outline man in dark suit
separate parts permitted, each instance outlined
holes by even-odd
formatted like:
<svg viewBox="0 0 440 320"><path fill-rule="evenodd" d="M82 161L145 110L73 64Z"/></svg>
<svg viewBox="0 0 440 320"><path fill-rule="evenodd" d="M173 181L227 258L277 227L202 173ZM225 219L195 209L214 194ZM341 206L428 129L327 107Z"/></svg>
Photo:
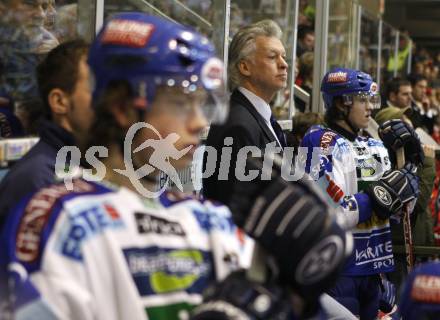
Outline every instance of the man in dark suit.
<svg viewBox="0 0 440 320"><path fill-rule="evenodd" d="M203 191L205 196L227 203L232 191L232 186L237 182L236 169L243 170L245 161L237 163L237 158L246 157L250 153L254 156L258 156L256 152L238 153L241 148L247 146L254 146L261 150L261 157L269 143L280 151L285 145L285 138L281 128L274 118L269 104L279 90L286 87L288 66L285 60L285 49L281 41L282 32L278 25L270 20L264 20L245 27L239 30L231 42L228 62L229 88L232 92L230 104L230 111L227 121L222 125L211 126L206 145L215 148L217 152L216 158L205 155L204 164L204 173L210 172L215 165L214 173L209 177L203 179ZM229 162L228 152L232 149Z"/></svg>

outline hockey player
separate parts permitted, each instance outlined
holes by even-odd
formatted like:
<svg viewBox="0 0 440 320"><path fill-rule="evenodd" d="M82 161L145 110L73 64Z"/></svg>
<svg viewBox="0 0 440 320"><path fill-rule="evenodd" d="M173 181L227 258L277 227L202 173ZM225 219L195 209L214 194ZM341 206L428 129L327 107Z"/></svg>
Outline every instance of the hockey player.
<svg viewBox="0 0 440 320"><path fill-rule="evenodd" d="M247 265L243 258L244 242L240 232L233 222L228 208L209 201L203 202L174 193L164 193L158 198L144 198L144 193L156 195L158 167L151 159L156 144L144 145L151 139L163 143L163 153L175 169L185 168L192 159L191 154L199 142L199 133L208 124L209 116L219 115L222 87L222 64L214 55L213 45L203 36L180 25L140 13L123 13L114 16L108 20L92 45L88 60L94 76L94 104L96 120L90 132L91 142L103 160L92 163L93 168L106 173L104 182L91 182L81 179L73 180L71 185L54 185L40 190L11 212L1 239L0 264L1 307L10 306L17 319L174 319L188 319L188 311L202 300L201 292L212 282L223 279L233 270ZM273 179L252 188L252 193L237 194L238 199L247 201L236 203L234 211L245 227L249 212L253 211L252 221L260 223L247 229L258 240L264 236L265 244L270 244L274 224L287 212L292 213L285 230L277 230L277 237L285 240L277 255L285 264L281 274L293 285L303 282L319 296L321 283L331 284L344 261L348 248L345 233L336 223L326 205L312 189L302 184L287 184L274 172ZM320 249L331 249L328 264L310 273L308 267ZM312 210L319 212L321 217L313 223L303 224L305 214ZM291 202L302 197L302 206L291 211ZM291 200L275 201L281 189ZM294 252L298 249L302 254L285 258L285 252ZM86 159L94 154L88 148ZM261 205L253 209L254 200ZM277 220L269 219L272 213ZM289 299L287 307L292 308Z"/></svg>
<svg viewBox="0 0 440 320"><path fill-rule="evenodd" d="M335 206L340 219L344 221L346 228L352 230L354 239L354 248L353 253L335 287L328 293L361 319L376 319L381 297L388 297L388 302L392 302L394 297L387 292L382 292L381 288L393 289L387 284L383 285L379 275L393 270L393 256L389 222L390 216L401 216L403 206L415 202L418 192L418 181L414 171L415 165L409 163L402 169L391 169L392 165L388 151L382 142L362 135L362 129L367 128L373 109L381 107L377 85L368 74L353 69L335 68L323 77L321 89L326 109L325 119L327 125L311 127L302 141L302 146L308 149L305 166L306 172L310 173L327 196L327 201ZM401 122L391 124L387 123L381 132L393 154L396 147L402 146L402 142L418 146L417 150L421 152L420 143L411 129Z"/></svg>

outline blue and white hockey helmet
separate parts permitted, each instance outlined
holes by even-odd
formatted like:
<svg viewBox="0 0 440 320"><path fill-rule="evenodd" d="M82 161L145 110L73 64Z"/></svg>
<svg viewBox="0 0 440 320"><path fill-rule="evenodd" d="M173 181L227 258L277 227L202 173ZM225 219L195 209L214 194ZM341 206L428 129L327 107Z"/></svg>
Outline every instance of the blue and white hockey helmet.
<svg viewBox="0 0 440 320"><path fill-rule="evenodd" d="M420 320L418 319L429 320L440 319L440 262L430 262L428 263L422 264L413 270L408 276L403 287L399 307L400 314L403 320Z"/></svg>
<svg viewBox="0 0 440 320"><path fill-rule="evenodd" d="M153 102L157 88L161 86L181 88L185 93L190 94L197 91L202 90L209 94L203 109L208 121L222 122L227 116L226 90L224 83L224 65L215 55L215 50L213 45L206 37L191 29L155 16L134 12L116 14L107 20L91 47L88 60L94 77L94 87L93 96L95 101L111 81L126 80L130 85L136 97L141 99L145 103L140 107L148 110L149 105Z"/></svg>
<svg viewBox="0 0 440 320"><path fill-rule="evenodd" d="M325 75L321 84L321 90L326 108L331 108L335 97L342 97L343 101L345 105L351 105L355 100L363 102L370 102L374 109L379 109L381 105L381 101L377 83L373 81L372 77L368 74L361 71L345 68L334 68Z"/></svg>

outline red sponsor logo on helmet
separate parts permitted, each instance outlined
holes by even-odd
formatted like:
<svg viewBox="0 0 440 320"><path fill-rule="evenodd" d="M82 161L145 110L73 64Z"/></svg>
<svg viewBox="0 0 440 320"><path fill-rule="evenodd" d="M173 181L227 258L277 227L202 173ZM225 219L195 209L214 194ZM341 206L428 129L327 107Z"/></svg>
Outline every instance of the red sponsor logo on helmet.
<svg viewBox="0 0 440 320"><path fill-rule="evenodd" d="M346 82L347 80L347 72L343 72L342 71L338 72L330 73L327 78L327 82L330 83L335 83Z"/></svg>
<svg viewBox="0 0 440 320"><path fill-rule="evenodd" d="M101 42L104 44L110 44L127 46L132 47L141 47L145 46L153 31L155 27L151 24L143 22L129 20L117 19L109 22L105 28L102 35Z"/></svg>
<svg viewBox="0 0 440 320"><path fill-rule="evenodd" d="M417 275L414 280L413 285L411 291L411 298L416 301L427 303L433 303L440 304L440 276L424 275Z"/></svg>

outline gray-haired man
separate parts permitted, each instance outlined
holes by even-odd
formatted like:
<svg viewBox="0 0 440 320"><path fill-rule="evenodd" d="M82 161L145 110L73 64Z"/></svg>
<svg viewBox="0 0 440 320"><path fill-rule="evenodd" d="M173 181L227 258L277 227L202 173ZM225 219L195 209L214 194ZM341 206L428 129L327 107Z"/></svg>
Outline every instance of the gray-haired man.
<svg viewBox="0 0 440 320"><path fill-rule="evenodd" d="M288 66L285 59L286 53L281 40L282 33L280 27L274 22L270 20L263 20L240 29L234 37L230 45L228 65L229 87L232 93L231 97L229 118L222 126L211 126L206 145L214 147L217 151L217 161L204 161L204 168L209 171L215 167L214 173L203 181L204 193L208 198L214 198L226 203L230 198L233 185L237 182L235 171L238 151L245 146L255 146L264 151L269 143L280 148L285 147L285 140L281 129L274 119L269 104L279 90L285 87L287 83L287 74ZM232 138L232 145L226 140L226 144L232 147L230 166L228 172L222 172L220 161L221 150L225 145L226 138Z"/></svg>

